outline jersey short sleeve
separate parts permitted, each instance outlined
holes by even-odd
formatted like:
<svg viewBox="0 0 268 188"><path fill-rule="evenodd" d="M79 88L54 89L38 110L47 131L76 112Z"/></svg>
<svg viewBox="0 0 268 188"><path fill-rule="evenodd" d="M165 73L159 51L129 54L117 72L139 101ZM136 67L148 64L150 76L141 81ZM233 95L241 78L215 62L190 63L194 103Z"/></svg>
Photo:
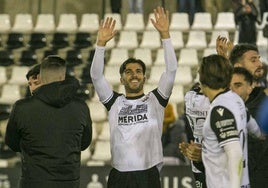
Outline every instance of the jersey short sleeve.
<svg viewBox="0 0 268 188"><path fill-rule="evenodd" d="M234 116L231 111L226 108L222 106L217 106L213 108L211 112L211 123L210 121L211 129L215 132L215 136L216 135L221 147L225 144L229 142L229 141L238 140L239 137L237 129L236 121Z"/></svg>

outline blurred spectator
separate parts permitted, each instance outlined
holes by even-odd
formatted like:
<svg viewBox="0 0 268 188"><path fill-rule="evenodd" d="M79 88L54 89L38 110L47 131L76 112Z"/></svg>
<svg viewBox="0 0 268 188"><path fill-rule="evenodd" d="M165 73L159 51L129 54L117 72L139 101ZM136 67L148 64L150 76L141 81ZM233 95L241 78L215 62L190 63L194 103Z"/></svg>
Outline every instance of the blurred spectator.
<svg viewBox="0 0 268 188"><path fill-rule="evenodd" d="M263 15L265 11L266 13L268 10L268 0L259 0L259 4L260 14L261 21L263 19Z"/></svg>
<svg viewBox="0 0 268 188"><path fill-rule="evenodd" d="M192 25L194 17L194 15L196 11L196 0L177 0L177 11L180 12L184 12L189 14L189 23Z"/></svg>
<svg viewBox="0 0 268 188"><path fill-rule="evenodd" d="M233 5L233 9L234 11L236 24L239 26L239 36L238 43L245 43L256 44L257 34L256 27L256 23L258 15L258 11L252 0L234 0L232 1Z"/></svg>
<svg viewBox="0 0 268 188"><path fill-rule="evenodd" d="M168 103L168 104L165 109L164 114L163 130L163 134L165 133L169 126L169 125L175 121L175 115L174 110L172 104Z"/></svg>
<svg viewBox="0 0 268 188"><path fill-rule="evenodd" d="M224 2L226 5L226 0L225 1L223 0L205 0L203 1L204 5L204 10L207 12L211 13L212 21L213 24L215 24L217 16L217 13L220 12L224 12L225 10Z"/></svg>
<svg viewBox="0 0 268 188"><path fill-rule="evenodd" d="M176 120L174 111L173 106L169 103L165 109L163 127L162 141L163 149L164 160L164 164L171 165L182 164L186 162L184 157L180 151L178 149L178 144L181 142L185 142L187 141L187 137L185 133L185 124L183 120L182 119L178 119Z"/></svg>
<svg viewBox="0 0 268 188"><path fill-rule="evenodd" d="M112 13L116 13L120 14L121 12L122 4L121 0L110 0L110 4Z"/></svg>
<svg viewBox="0 0 268 188"><path fill-rule="evenodd" d="M129 8L129 12L132 13L143 13L143 0L128 0Z"/></svg>
<svg viewBox="0 0 268 188"><path fill-rule="evenodd" d="M196 12L204 12L204 10L202 0L195 0L196 4Z"/></svg>

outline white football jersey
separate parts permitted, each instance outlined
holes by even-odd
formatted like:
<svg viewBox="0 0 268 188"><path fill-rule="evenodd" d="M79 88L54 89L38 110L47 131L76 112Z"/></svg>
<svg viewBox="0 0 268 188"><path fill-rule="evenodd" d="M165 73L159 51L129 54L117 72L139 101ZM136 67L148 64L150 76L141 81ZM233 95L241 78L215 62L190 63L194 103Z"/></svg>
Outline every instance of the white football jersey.
<svg viewBox="0 0 268 188"><path fill-rule="evenodd" d="M156 90L154 90L146 95L141 96L138 98L128 99L123 95L119 96L115 93L108 103L104 104L109 112L109 120L111 136L110 140L111 142L112 166L120 171L132 171L148 169L156 165L162 166L163 156L162 145L161 140L163 120L165 106L167 105L168 99L162 98Z"/></svg>
<svg viewBox="0 0 268 188"><path fill-rule="evenodd" d="M187 121L190 126L193 133L194 141L196 143L202 144L203 134L203 127L210 105L209 99L204 95L195 91L192 91L192 90L187 92L184 98L185 102L185 116L186 114ZM201 173L201 171L197 168L191 160L192 171L196 173Z"/></svg>
<svg viewBox="0 0 268 188"><path fill-rule="evenodd" d="M235 141L240 141L241 146L243 151L243 174L241 186L249 184L248 172L247 159L247 130L246 126L247 122L247 115L245 106L243 100L235 93L231 91L227 91L220 94L212 101L209 112L204 125L203 131L202 154L203 163L204 163L206 171L206 180L208 188L226 188L230 186L229 176L227 166L227 156L224 151L223 146L228 143Z"/></svg>

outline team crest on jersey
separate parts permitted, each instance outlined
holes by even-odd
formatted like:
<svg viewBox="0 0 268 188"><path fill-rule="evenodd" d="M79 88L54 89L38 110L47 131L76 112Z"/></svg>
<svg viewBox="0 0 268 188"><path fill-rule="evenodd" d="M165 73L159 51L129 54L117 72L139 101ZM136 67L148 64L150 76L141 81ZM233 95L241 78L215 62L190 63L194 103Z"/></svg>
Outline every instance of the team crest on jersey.
<svg viewBox="0 0 268 188"><path fill-rule="evenodd" d="M216 110L220 116L223 116L224 110L223 108L219 108Z"/></svg>

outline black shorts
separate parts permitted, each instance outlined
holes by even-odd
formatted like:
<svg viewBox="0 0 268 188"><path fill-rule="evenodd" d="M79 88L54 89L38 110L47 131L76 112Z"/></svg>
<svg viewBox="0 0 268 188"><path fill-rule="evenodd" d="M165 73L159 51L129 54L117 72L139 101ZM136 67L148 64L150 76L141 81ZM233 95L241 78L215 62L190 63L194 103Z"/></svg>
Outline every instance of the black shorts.
<svg viewBox="0 0 268 188"><path fill-rule="evenodd" d="M110 172L108 180L108 184L107 187L110 188L157 188L161 188L159 171L158 170L155 166L151 168L146 170L138 171L131 171L121 172L113 168Z"/></svg>

